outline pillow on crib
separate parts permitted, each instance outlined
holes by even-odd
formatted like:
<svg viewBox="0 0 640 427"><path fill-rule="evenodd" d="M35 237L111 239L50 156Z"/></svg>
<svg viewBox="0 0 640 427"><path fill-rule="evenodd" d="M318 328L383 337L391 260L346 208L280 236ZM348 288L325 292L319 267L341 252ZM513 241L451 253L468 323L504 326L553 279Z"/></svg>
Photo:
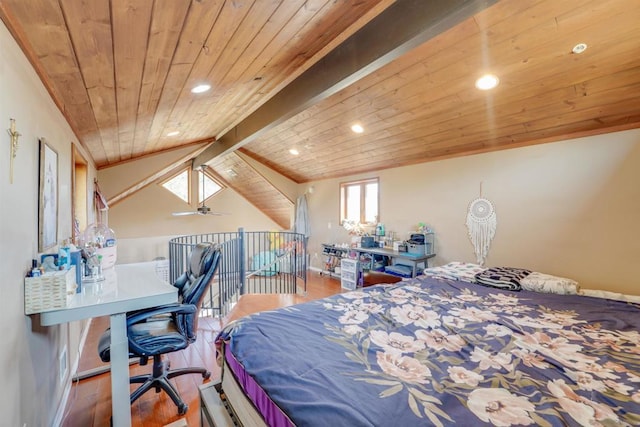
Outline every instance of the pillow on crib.
<svg viewBox="0 0 640 427"><path fill-rule="evenodd" d="M454 275L453 275L451 271L444 266L440 266L434 267L424 269L422 274L429 277L438 279L447 280L452 280L456 281L459 279Z"/></svg>
<svg viewBox="0 0 640 427"><path fill-rule="evenodd" d="M491 267L475 275L476 282L484 286L492 287L505 290L517 291L521 290L521 280L528 276L531 272L530 270L508 267Z"/></svg>
<svg viewBox="0 0 640 427"><path fill-rule="evenodd" d="M478 264L461 262L452 262L446 265L451 271L453 271L458 280L474 283L476 275L488 269Z"/></svg>
<svg viewBox="0 0 640 427"><path fill-rule="evenodd" d="M543 293L547 293L563 295L576 295L579 291L579 286L576 281L566 278L560 277L538 272L533 272L520 281L522 289L532 291Z"/></svg>
<svg viewBox="0 0 640 427"><path fill-rule="evenodd" d="M428 268L423 271L423 275L439 279L471 282L475 282L475 275L485 270L485 268L477 264L461 262L451 262L445 265L437 267Z"/></svg>

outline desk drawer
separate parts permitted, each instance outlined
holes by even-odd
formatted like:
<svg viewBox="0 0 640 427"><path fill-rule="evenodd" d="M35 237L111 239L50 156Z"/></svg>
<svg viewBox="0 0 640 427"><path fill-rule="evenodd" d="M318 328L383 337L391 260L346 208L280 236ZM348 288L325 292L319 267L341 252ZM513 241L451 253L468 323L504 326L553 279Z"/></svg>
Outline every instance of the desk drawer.
<svg viewBox="0 0 640 427"><path fill-rule="evenodd" d="M407 252L411 254L423 255L427 255L431 253L431 243L427 242L428 243L421 244L407 243Z"/></svg>
<svg viewBox="0 0 640 427"><path fill-rule="evenodd" d="M347 258L343 258L342 260L341 258L341 268L342 272L349 272L353 273L357 272L359 268L358 261L354 259Z"/></svg>

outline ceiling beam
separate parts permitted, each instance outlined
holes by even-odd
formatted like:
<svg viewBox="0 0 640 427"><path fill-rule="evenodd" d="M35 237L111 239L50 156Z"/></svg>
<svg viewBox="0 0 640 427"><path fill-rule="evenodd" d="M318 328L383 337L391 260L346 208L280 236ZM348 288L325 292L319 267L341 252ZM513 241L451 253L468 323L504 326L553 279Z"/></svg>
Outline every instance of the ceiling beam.
<svg viewBox="0 0 640 427"><path fill-rule="evenodd" d="M225 134L218 138L216 142L196 157L193 164L194 169L218 157L234 151L271 129L322 100L327 98L391 62L400 56L498 1L496 0L398 0L347 39L335 49L322 58L296 79Z"/></svg>

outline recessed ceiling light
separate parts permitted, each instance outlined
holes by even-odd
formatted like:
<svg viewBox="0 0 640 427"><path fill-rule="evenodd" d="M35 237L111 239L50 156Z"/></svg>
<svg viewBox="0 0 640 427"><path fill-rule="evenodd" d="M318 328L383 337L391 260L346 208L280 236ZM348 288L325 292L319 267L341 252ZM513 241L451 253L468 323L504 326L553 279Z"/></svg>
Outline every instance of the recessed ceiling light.
<svg viewBox="0 0 640 427"><path fill-rule="evenodd" d="M364 132L364 128L359 124L355 124L351 126L352 131L356 133L362 133Z"/></svg>
<svg viewBox="0 0 640 427"><path fill-rule="evenodd" d="M489 90L494 88L498 85L499 81L498 77L494 75L490 74L486 74L478 79L475 83L476 88L483 90Z"/></svg>
<svg viewBox="0 0 640 427"><path fill-rule="evenodd" d="M168 133L167 132L166 136L170 137L178 135L181 132L177 131L172 131Z"/></svg>
<svg viewBox="0 0 640 427"><path fill-rule="evenodd" d="M584 43L580 43L576 45L575 45L572 50L572 53L577 54L583 53L587 48L587 45Z"/></svg>
<svg viewBox="0 0 640 427"><path fill-rule="evenodd" d="M290 149L289 148L289 153L295 156L299 155L300 154L298 150L294 148Z"/></svg>
<svg viewBox="0 0 640 427"><path fill-rule="evenodd" d="M192 93L202 93L208 91L211 87L210 85L206 84L203 84L196 86L193 88L191 90Z"/></svg>

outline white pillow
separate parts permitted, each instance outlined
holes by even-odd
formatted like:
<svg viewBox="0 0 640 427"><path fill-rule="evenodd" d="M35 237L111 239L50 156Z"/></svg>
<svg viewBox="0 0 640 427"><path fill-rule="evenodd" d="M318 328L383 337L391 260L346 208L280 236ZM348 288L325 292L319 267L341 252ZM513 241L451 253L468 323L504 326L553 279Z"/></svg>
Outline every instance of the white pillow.
<svg viewBox="0 0 640 427"><path fill-rule="evenodd" d="M636 304L640 303L640 296L631 295L601 290L583 289L579 291L579 295L620 301L636 303Z"/></svg>
<svg viewBox="0 0 640 427"><path fill-rule="evenodd" d="M537 272L533 272L519 281L523 290L564 295L576 295L579 291L579 286L576 281L566 278L554 276L548 274Z"/></svg>

